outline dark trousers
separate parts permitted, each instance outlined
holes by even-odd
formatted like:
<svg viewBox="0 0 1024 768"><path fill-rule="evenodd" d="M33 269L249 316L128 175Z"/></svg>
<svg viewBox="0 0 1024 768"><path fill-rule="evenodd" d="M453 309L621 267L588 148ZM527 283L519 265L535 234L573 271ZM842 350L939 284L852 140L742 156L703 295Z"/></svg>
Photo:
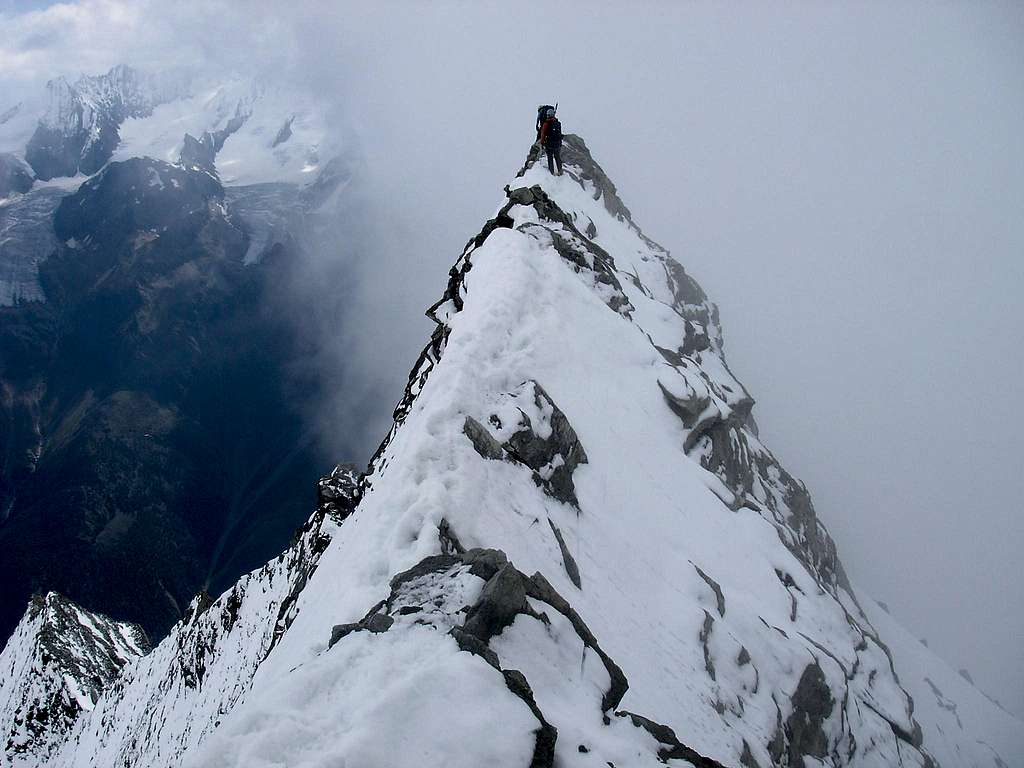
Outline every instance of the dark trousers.
<svg viewBox="0 0 1024 768"><path fill-rule="evenodd" d="M562 161L560 155L560 146L555 147L547 146L545 149L547 156L549 172L553 174L555 173L555 164L557 164L557 171L558 175L562 175Z"/></svg>

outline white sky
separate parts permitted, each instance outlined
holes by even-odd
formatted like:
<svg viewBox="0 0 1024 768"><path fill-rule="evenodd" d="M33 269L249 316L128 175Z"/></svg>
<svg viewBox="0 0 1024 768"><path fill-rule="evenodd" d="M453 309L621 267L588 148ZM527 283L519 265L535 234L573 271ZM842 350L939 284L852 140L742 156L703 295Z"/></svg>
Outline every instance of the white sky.
<svg viewBox="0 0 1024 768"><path fill-rule="evenodd" d="M360 135L370 171L363 190L376 216L339 344L366 376L345 382L344 396L356 392L367 444L378 437L430 326L420 313L442 290L448 266L501 201L501 188L526 154L536 104L558 100L565 131L583 134L647 234L670 249L720 305L730 362L756 398L763 439L808 486L852 576L955 667L966 666L980 685L1018 714L1024 714L1024 608L1020 578L1024 525L1024 422L1019 405L1024 358L1024 5L1016 3L614 4L599 3L425 4L252 3L239 7L216 0L167 4L93 0L23 13L26 3L0 1L0 110L58 72L100 72L121 61L151 68L187 63L258 71L316 91L336 104L338 120Z"/></svg>

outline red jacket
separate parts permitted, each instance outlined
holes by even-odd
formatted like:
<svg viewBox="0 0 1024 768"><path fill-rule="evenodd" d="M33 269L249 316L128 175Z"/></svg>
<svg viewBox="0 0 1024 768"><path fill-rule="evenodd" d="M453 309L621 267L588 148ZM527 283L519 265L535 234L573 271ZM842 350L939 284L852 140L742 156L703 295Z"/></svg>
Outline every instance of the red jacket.
<svg viewBox="0 0 1024 768"><path fill-rule="evenodd" d="M546 145L546 140L548 129L551 123L555 118L553 117L548 117L544 122L542 126L539 140L542 147Z"/></svg>

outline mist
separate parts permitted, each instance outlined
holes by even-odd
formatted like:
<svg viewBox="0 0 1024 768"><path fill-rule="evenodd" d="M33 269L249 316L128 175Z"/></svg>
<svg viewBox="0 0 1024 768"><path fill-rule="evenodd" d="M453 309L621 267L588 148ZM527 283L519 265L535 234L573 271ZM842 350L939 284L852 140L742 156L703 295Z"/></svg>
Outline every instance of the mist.
<svg viewBox="0 0 1024 768"><path fill-rule="evenodd" d="M1018 403L1024 372L1024 260L1024 8L1017 4L790 4L745 6L576 3L345 5L331 3L255 4L242 13L222 3L154 4L88 0L34 11L38 3L0 3L0 105L59 73L104 70L121 61L145 68L181 63L255 73L315 92L332 105L339 133L359 160L343 219L319 250L299 302L320 302L309 323L318 340L314 364L335 387L311 411L334 459L364 462L384 435L409 370L432 325L422 313L442 292L448 267L499 204L531 141L536 105L557 102L564 130L583 135L646 234L668 248L720 306L729 363L754 396L763 440L808 487L853 579L939 654L1018 715L1024 714L1024 609L1021 580L1024 423Z"/></svg>

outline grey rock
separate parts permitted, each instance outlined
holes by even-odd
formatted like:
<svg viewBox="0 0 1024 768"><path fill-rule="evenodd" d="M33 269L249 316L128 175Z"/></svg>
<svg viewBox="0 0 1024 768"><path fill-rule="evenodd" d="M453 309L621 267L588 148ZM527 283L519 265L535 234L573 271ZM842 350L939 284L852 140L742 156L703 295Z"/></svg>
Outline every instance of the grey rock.
<svg viewBox="0 0 1024 768"><path fill-rule="evenodd" d="M442 554L451 555L461 554L466 551L452 528L446 519L442 518L438 527L438 535L442 550Z"/></svg>
<svg viewBox="0 0 1024 768"><path fill-rule="evenodd" d="M716 680L716 672L712 656L709 645L709 639L713 630L714 620L710 613L704 610L704 619L699 634L699 640L702 646L706 672L712 680Z"/></svg>
<svg viewBox="0 0 1024 768"><path fill-rule="evenodd" d="M272 148L274 148L288 141L288 140L292 135L292 131L291 127L295 117L291 115L285 122L278 131L272 144Z"/></svg>
<svg viewBox="0 0 1024 768"><path fill-rule="evenodd" d="M586 236L580 232L571 216L567 215L546 193L538 184L530 188L505 189L511 204L533 206L542 223L530 223L520 226L520 231L541 239L541 232L546 233L556 251L563 258L574 265L576 271L588 270L595 282L608 286L611 290L606 302L610 308L628 317L633 308L623 291L617 275L614 260L610 254L590 239L597 234L592 221L587 230L594 235Z"/></svg>
<svg viewBox="0 0 1024 768"><path fill-rule="evenodd" d="M359 623L355 622L356 623L350 623L335 625L333 626L328 648L332 647L342 639L353 632L358 631L361 627Z"/></svg>
<svg viewBox="0 0 1024 768"><path fill-rule="evenodd" d="M526 598L526 592L521 575L511 564L507 564L487 581L477 601L471 608L463 627L464 631L486 642L512 624L517 615L531 613Z"/></svg>
<svg viewBox="0 0 1024 768"><path fill-rule="evenodd" d="M442 572L461 562L458 557L442 554L425 558L411 568L392 577L390 584L391 591L393 596L403 584L429 573Z"/></svg>
<svg viewBox="0 0 1024 768"><path fill-rule="evenodd" d="M570 580L579 589L581 589L581 580L579 570L576 562L566 544L559 528L549 518L548 521L553 532L560 549L563 561L563 565Z"/></svg>
<svg viewBox="0 0 1024 768"><path fill-rule="evenodd" d="M365 631L376 634L387 632L394 625L394 618L381 610L386 610L389 606L389 601L383 601L373 607L359 622L341 624L333 626L328 648L332 647L341 640L354 632Z"/></svg>
<svg viewBox="0 0 1024 768"><path fill-rule="evenodd" d="M483 458L491 460L501 460L504 456L504 452L498 442L482 424L470 416L466 416L463 429L464 434L469 438L474 448Z"/></svg>
<svg viewBox="0 0 1024 768"><path fill-rule="evenodd" d="M393 618L385 614L375 613L365 621L364 628L371 633L382 633L390 629L394 622Z"/></svg>
<svg viewBox="0 0 1024 768"><path fill-rule="evenodd" d="M477 548L473 548L462 553L459 558L462 563L470 566L470 573L486 581L490 579L508 564L506 554L500 550Z"/></svg>
<svg viewBox="0 0 1024 768"><path fill-rule="evenodd" d="M956 720L958 727L963 728L962 722L957 711L958 708L955 702L947 698L934 682L928 676L923 679L935 696L937 705L941 708L951 713Z"/></svg>
<svg viewBox="0 0 1024 768"><path fill-rule="evenodd" d="M527 598L544 604L567 618L580 640L600 658L610 678L609 688L601 697L601 711L605 725L611 725L610 715L630 718L634 726L645 729L659 744L655 758L663 762L685 760L698 768L722 768L719 764L704 757L680 742L671 728L639 715L614 711L629 686L620 668L602 650L593 634L568 602L538 572L528 578L514 566L501 550L476 548L459 554L431 556L391 579L392 590L388 598L374 606L360 622L337 625L332 633L331 646L355 631L402 631L413 624L426 624L445 629L461 650L476 656L501 674L505 687L526 705L537 720L531 766L553 768L558 731L541 710L530 682L521 670L503 667L499 649L490 647L490 641L521 616L549 624L548 614L531 607ZM464 584L467 570L486 580L474 605L456 610L457 603L445 598L447 577ZM600 745L579 745L578 754L600 752ZM418 616L414 621L395 621L391 614ZM440 578L421 579L436 573ZM465 611L465 617L460 626L457 622Z"/></svg>
<svg viewBox="0 0 1024 768"><path fill-rule="evenodd" d="M471 416L465 416L463 431L479 455L488 460L510 459L533 470L533 479L548 495L579 508L572 476L577 466L588 462L585 450L567 418L538 382L531 380L524 383L525 396L532 397L535 406L541 410L550 410L550 435L544 439L537 433L528 416L523 411L516 432L503 444L499 444L487 428ZM499 418L493 414L490 419L497 424Z"/></svg>
<svg viewBox="0 0 1024 768"><path fill-rule="evenodd" d="M697 426L697 420L706 410L710 402L710 396L705 394L695 392L689 393L685 396L680 396L668 391L659 381L658 384L666 403L672 412L678 417L685 427L692 430ZM694 429L684 446L684 450L691 450L702 434ZM665 350L658 349L664 354Z"/></svg>
<svg viewBox="0 0 1024 768"><path fill-rule="evenodd" d="M820 665L815 661L807 666L802 674L791 700L793 709L785 724L787 747L791 765L799 764L805 754L822 759L828 754L828 738L822 726L832 712L835 702Z"/></svg>
<svg viewBox="0 0 1024 768"><path fill-rule="evenodd" d="M606 210L621 221L632 223L631 213L618 195L615 185L593 158L582 137L574 134L566 134L563 139L562 156L564 164L575 166L580 169L579 180L591 182L595 189L595 199L602 199Z"/></svg>
<svg viewBox="0 0 1024 768"><path fill-rule="evenodd" d="M362 497L362 490L363 473L353 464L338 464L331 473L320 478L317 483L317 508L338 522L343 521L354 511Z"/></svg>
<svg viewBox="0 0 1024 768"><path fill-rule="evenodd" d="M663 745L658 754L659 758L662 762L677 759L687 761L696 768L724 768L721 764L696 752L696 751L680 742L672 728L631 712L621 711L615 714L620 717L628 717L634 726L642 728Z"/></svg>
<svg viewBox="0 0 1024 768"><path fill-rule="evenodd" d="M29 166L22 161L16 156L10 153L0 153L0 199L4 199L14 193L26 193L32 188L34 181L34 176Z"/></svg>
<svg viewBox="0 0 1024 768"><path fill-rule="evenodd" d="M179 156L179 164L211 171L215 170L215 161L216 151L212 134L206 132L198 139L187 133L185 133L182 150Z"/></svg>
<svg viewBox="0 0 1024 768"><path fill-rule="evenodd" d="M572 476L577 466L588 462L587 455L577 435L566 417L538 382L533 381L535 405L539 408L550 407L552 414L550 418L551 434L547 439L539 438L526 418L524 428L514 434L507 442L506 449L517 460L534 470L534 479L550 496L579 508ZM539 472L553 465L557 456L562 460L546 477Z"/></svg>
<svg viewBox="0 0 1024 768"><path fill-rule="evenodd" d="M761 768L752 753L748 743L745 738L743 741L743 748L740 759L740 763L743 768Z"/></svg>
<svg viewBox="0 0 1024 768"><path fill-rule="evenodd" d="M600 658L609 676L609 686L602 698L602 711L606 712L617 707L628 688L628 682L622 670L601 648L596 638L582 619L569 604L551 585L543 575L537 572L528 579L526 586L528 595L533 598L545 602L564 616L571 622L577 634L587 647L591 648Z"/></svg>
<svg viewBox="0 0 1024 768"><path fill-rule="evenodd" d="M500 662L496 653L488 647L487 643L481 640L477 637L467 632L462 627L453 627L449 633L456 641L460 649L478 656L482 658L489 664L496 669L501 670Z"/></svg>
<svg viewBox="0 0 1024 768"><path fill-rule="evenodd" d="M724 595L719 584L705 573L699 566L693 564L698 574L708 585L713 591L716 597L716 603L717 609L721 617L725 617L725 602Z"/></svg>
<svg viewBox="0 0 1024 768"><path fill-rule="evenodd" d="M531 759L530 768L554 768L554 754L557 737L557 729L547 721L536 702L531 688L525 677L520 671L512 669L501 670L507 686L510 691L526 703L541 724L535 733L535 745L533 754Z"/></svg>

